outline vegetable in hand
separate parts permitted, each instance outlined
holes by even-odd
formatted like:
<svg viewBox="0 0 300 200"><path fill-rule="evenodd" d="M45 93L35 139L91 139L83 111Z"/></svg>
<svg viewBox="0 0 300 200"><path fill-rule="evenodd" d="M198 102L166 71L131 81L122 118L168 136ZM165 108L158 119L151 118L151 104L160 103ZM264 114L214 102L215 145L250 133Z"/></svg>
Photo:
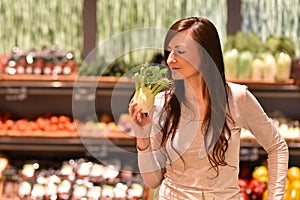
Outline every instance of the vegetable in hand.
<svg viewBox="0 0 300 200"><path fill-rule="evenodd" d="M141 108L143 113L148 113L151 109L154 103L154 99L157 94L168 87L172 82L172 81L167 78L166 75L168 69L166 68L162 68L158 65L144 65L140 67L136 73L135 72L133 78L135 81L135 90L136 90L132 101L137 103L138 108Z"/></svg>

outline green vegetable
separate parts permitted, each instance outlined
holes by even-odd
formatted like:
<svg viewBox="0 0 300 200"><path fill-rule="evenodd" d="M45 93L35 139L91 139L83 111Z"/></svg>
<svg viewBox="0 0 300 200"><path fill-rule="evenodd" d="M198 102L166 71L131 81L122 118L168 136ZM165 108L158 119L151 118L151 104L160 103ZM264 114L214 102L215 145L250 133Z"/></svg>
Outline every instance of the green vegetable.
<svg viewBox="0 0 300 200"><path fill-rule="evenodd" d="M264 62L263 74L263 78L267 80L274 80L275 78L276 71L277 65L275 57L270 53L266 52L264 53L262 53L261 56L263 58Z"/></svg>
<svg viewBox="0 0 300 200"><path fill-rule="evenodd" d="M266 40L266 46L268 50L272 52L273 56L274 55L277 53L284 52L288 53L291 57L294 57L295 55L295 45L293 41L289 38L284 36L279 37L272 35L270 35Z"/></svg>
<svg viewBox="0 0 300 200"><path fill-rule="evenodd" d="M280 39L277 37L273 35L269 35L266 40L266 46L269 51L271 51L271 53L275 54L278 50L280 47Z"/></svg>
<svg viewBox="0 0 300 200"><path fill-rule="evenodd" d="M135 81L135 94L132 101L137 102L139 108L142 108L142 112L147 113L149 112L152 107L154 103L154 99L157 94L169 86L172 82L172 81L167 78L166 74L168 70L167 68L162 68L158 65L153 66L148 64L146 65L142 65L142 66L138 68L138 71L134 73L133 78Z"/></svg>
<svg viewBox="0 0 300 200"><path fill-rule="evenodd" d="M226 75L227 78L236 78L237 74L237 70L238 68L237 64L237 60L239 56L239 54L237 50L235 49L234 49L224 52L223 59L224 57L224 63Z"/></svg>
<svg viewBox="0 0 300 200"><path fill-rule="evenodd" d="M251 68L252 62L254 58L253 53L247 50L240 53L240 55L238 59L238 78L250 78L251 76Z"/></svg>
<svg viewBox="0 0 300 200"><path fill-rule="evenodd" d="M235 43L235 47L239 52L243 51L248 50L249 45L249 41L248 36L245 32L241 31L238 31L235 35L234 41Z"/></svg>
<svg viewBox="0 0 300 200"><path fill-rule="evenodd" d="M252 74L251 78L254 79L262 79L263 77L263 73L265 65L264 60L262 58L258 57L254 59L251 66Z"/></svg>
<svg viewBox="0 0 300 200"><path fill-rule="evenodd" d="M203 191L202 194L202 200L205 200L205 196Z"/></svg>
<svg viewBox="0 0 300 200"><path fill-rule="evenodd" d="M292 58L286 53L282 52L277 55L277 58L276 63L277 61L276 70L276 79L283 80L288 79L290 78L291 68Z"/></svg>
<svg viewBox="0 0 300 200"><path fill-rule="evenodd" d="M277 52L285 52L289 54L289 56L294 57L295 55L295 45L294 43L290 38L282 36L281 38L280 36L280 42L281 40L279 51Z"/></svg>
<svg viewBox="0 0 300 200"><path fill-rule="evenodd" d="M260 38L256 33L252 33L248 38L248 44L249 42L248 48L250 51L256 54L257 54L261 53L264 49L263 43Z"/></svg>

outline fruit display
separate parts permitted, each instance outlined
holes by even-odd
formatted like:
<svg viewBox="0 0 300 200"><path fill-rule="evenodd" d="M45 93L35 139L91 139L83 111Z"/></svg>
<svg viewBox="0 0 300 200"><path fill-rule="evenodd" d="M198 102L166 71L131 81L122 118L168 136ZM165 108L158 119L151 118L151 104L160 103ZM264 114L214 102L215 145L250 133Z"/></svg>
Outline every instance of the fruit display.
<svg viewBox="0 0 300 200"><path fill-rule="evenodd" d="M300 141L300 123L298 120L294 120L283 118L272 118L272 120L275 126L282 136L287 140L296 141ZM241 138L244 139L254 139L254 137L250 131L245 129L242 129L241 132Z"/></svg>
<svg viewBox="0 0 300 200"><path fill-rule="evenodd" d="M264 42L259 38L257 34L253 33L249 35L239 30L236 34L228 36L225 44L224 45L224 53L223 51L224 63L228 79L248 79L261 80L274 81L276 80L283 81L291 78L292 61L295 55L295 46L291 39L284 37L277 37L271 34Z"/></svg>
<svg viewBox="0 0 300 200"><path fill-rule="evenodd" d="M82 123L79 122L78 129L79 135L82 137L111 137L124 138L124 139L128 138L132 138L132 131L131 126L130 117L128 113L124 113L119 116L119 117L117 122L114 121L112 116L108 114L103 114L99 116L99 118L98 122L90 121L89 121Z"/></svg>
<svg viewBox="0 0 300 200"><path fill-rule="evenodd" d="M65 136L72 136L76 135L76 127L73 120L69 116L63 115L52 115L48 113L43 116L36 117L36 118L31 120L22 118L20 119L15 119L11 117L11 113L7 112L2 112L0 116L0 135L3 136L37 136L35 137L42 136L61 136L62 134Z"/></svg>
<svg viewBox="0 0 300 200"><path fill-rule="evenodd" d="M268 183L268 170L266 166L265 165L256 166L252 173L250 180L249 179L241 178L239 180L239 184L241 191L240 190L241 196L240 200L266 200L268 191L267 187ZM285 193L283 200L299 200L300 198L300 171L299 167L295 166L291 166L288 170Z"/></svg>
<svg viewBox="0 0 300 200"><path fill-rule="evenodd" d="M144 193L144 186L141 177L137 174L130 170L129 166L122 167L117 160L110 160L100 163L82 158L63 161L60 166L56 168L42 166L37 162L27 162L21 167L13 166L9 166L2 174L5 181L4 186L3 198L14 199L10 196L15 195L15 199L26 200L24 199L44 200L79 200L83 199L94 200L137 200L142 198Z"/></svg>
<svg viewBox="0 0 300 200"><path fill-rule="evenodd" d="M83 62L79 69L78 74L80 76L109 76L120 77L127 74L128 73L136 66L138 66L145 62L147 62L157 64L161 64L163 61L163 56L161 52L156 52L156 51L151 53L152 57L143 59L143 62L139 61L140 62L129 63L127 59L123 56L122 56L117 59L112 63L107 62L105 57L100 57L92 61L89 61Z"/></svg>
<svg viewBox="0 0 300 200"><path fill-rule="evenodd" d="M59 75L69 75L77 71L78 65L75 60L74 54L70 51L62 51L59 47L55 46L51 46L45 47L38 51L34 50L26 51L16 47L13 48L11 53L7 54L3 54L0 58L1 58L0 72L9 75L50 75L54 76Z"/></svg>
<svg viewBox="0 0 300 200"><path fill-rule="evenodd" d="M117 123L113 121L111 115L107 114L103 114L99 116L99 122L93 122L90 121L86 122L81 122L78 120L73 120L70 116L64 115L54 115L50 113L46 113L45 115L37 117L33 119L17 118L18 119L13 118L11 113L7 112L0 112L0 136L7 136L14 137L12 136L23 137L76 137L80 136L87 137L130 137L131 126L130 123L130 117L125 113L121 115Z"/></svg>

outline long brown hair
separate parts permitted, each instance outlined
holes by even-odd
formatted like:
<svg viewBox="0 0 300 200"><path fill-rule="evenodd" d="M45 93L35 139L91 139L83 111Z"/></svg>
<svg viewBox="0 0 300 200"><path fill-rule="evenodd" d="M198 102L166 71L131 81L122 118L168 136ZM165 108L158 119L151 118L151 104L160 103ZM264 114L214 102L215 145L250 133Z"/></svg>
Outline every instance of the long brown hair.
<svg viewBox="0 0 300 200"><path fill-rule="evenodd" d="M205 66L206 68L216 66L218 75L220 78L223 92L225 95L225 104L216 105L220 111L224 113L226 112L227 98L226 84L224 66L221 46L217 30L213 24L209 20L204 18L191 17L184 19L178 21L171 26L166 36L164 44L164 58L166 63L170 53L167 48L170 41L177 33L189 29L193 39L201 46L212 61L209 65L215 65L213 66ZM175 92L167 99L169 99L164 106L166 114L165 117L165 122L162 126L162 132L163 134L161 144L164 147L169 138L173 139L175 135L180 119L181 110L180 103L184 97L184 88L182 80L175 80ZM208 159L211 165L216 171L218 176L219 172L218 166L223 166L227 165L225 158L225 154L228 148L228 141L231 135L225 119L223 119L219 136L213 144L212 152L208 155ZM221 115L215 114L213 109L211 96L213 91L209 90L208 85L209 83L204 83L200 88L203 93L203 95L208 104L204 116L203 125L202 129L206 136L211 122L211 117L217 117ZM218 96L219 91L215 91L215 95ZM204 145L212 145L206 143ZM212 80L213 85L215 80ZM225 132L227 132L227 137L225 133Z"/></svg>

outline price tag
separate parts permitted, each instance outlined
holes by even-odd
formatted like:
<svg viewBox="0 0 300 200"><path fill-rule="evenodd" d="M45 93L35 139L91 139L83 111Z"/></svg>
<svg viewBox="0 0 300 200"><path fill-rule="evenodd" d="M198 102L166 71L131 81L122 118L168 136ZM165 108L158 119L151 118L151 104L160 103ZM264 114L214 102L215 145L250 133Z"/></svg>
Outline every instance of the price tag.
<svg viewBox="0 0 300 200"><path fill-rule="evenodd" d="M243 161L255 161L259 159L259 151L257 147L245 148L242 147L240 150L240 160Z"/></svg>
<svg viewBox="0 0 300 200"><path fill-rule="evenodd" d="M108 146L106 144L96 145L86 144L89 145L85 147L88 149L91 154L97 158L103 158L107 157L108 153Z"/></svg>
<svg viewBox="0 0 300 200"><path fill-rule="evenodd" d="M22 87L18 88L7 88L6 91L5 99L8 101L21 101L25 100L28 96L28 91L26 87Z"/></svg>
<svg viewBox="0 0 300 200"><path fill-rule="evenodd" d="M96 92L95 89L85 88L75 88L73 94L73 99L76 101L95 101L96 96Z"/></svg>

